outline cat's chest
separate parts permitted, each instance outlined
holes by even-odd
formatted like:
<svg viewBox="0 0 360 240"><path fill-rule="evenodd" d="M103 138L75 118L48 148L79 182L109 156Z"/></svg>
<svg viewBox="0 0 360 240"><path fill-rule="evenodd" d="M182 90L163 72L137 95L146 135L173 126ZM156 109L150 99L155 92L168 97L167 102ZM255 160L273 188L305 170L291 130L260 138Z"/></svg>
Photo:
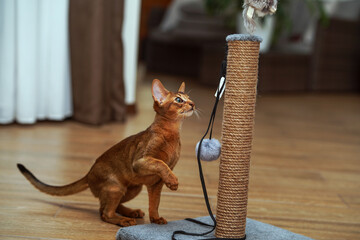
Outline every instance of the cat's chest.
<svg viewBox="0 0 360 240"><path fill-rule="evenodd" d="M162 160L170 167L174 167L178 160L180 156L181 145L180 141L168 141L164 139L163 139L162 143L157 147L157 150L155 154L157 155L156 158L158 158Z"/></svg>
<svg viewBox="0 0 360 240"><path fill-rule="evenodd" d="M174 147L175 151L170 152L169 157L169 161L167 163L170 168L173 169L177 163L180 157L181 145L180 140L179 143L178 141Z"/></svg>
<svg viewBox="0 0 360 240"><path fill-rule="evenodd" d="M144 155L150 156L157 159L161 160L165 163L172 169L174 168L179 159L180 155L181 146L180 139L179 135L168 135L156 134L149 142L144 153Z"/></svg>

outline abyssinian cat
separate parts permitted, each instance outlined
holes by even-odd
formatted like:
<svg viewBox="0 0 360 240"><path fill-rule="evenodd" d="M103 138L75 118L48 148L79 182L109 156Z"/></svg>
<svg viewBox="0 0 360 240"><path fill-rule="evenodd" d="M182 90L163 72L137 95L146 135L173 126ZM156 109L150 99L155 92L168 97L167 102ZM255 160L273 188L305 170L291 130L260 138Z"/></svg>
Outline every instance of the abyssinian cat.
<svg viewBox="0 0 360 240"><path fill-rule="evenodd" d="M126 207L122 204L138 196L144 184L147 188L149 199L149 218L152 223L163 224L168 223L165 219L159 216L158 210L162 188L164 184L173 191L178 189L178 180L172 171L179 159L181 146L179 133L184 119L192 115L195 110L195 105L185 93L185 83L182 83L177 93L167 91L160 81L156 79L152 81L152 94L154 101L153 107L156 113L154 122L146 130L131 136L123 140L109 149L98 158L86 176L75 182L64 186L50 186L40 181L28 170L23 165L18 164L19 169L35 188L47 194L60 196L71 195L90 188L94 196L100 199L100 216L103 221L122 226L136 225L135 219L144 217L144 212L139 209L134 210Z"/></svg>

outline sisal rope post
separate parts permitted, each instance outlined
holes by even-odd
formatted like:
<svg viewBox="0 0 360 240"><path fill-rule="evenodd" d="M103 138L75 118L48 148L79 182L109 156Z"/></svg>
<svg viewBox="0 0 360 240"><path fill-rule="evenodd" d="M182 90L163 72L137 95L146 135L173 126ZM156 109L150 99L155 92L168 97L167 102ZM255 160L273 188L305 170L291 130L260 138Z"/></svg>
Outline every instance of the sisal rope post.
<svg viewBox="0 0 360 240"><path fill-rule="evenodd" d="M261 38L256 36L241 34L229 35L226 39L228 46L227 66L226 77L226 85L222 131L222 148L221 152L219 180L217 208L216 215L217 223L215 235L218 238L235 238L240 239L245 237L246 218L247 212L248 189L250 160L255 112L256 92L258 73L258 67L259 49Z"/></svg>

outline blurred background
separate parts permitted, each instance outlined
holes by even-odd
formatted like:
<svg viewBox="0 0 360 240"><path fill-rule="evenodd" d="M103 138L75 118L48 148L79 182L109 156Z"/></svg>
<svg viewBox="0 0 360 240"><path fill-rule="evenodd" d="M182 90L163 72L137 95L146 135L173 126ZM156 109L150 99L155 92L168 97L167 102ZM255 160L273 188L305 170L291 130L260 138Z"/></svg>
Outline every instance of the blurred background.
<svg viewBox="0 0 360 240"><path fill-rule="evenodd" d="M215 87L218 81L220 65L224 55L225 37L232 33L245 33L241 17L242 1L230 0L193 0L115 1L17 0L1 0L0 5L0 124L14 123L32 124L39 120L61 120L71 118L81 122L98 125L111 121L124 121L127 114L136 113L136 91L138 84L144 80L144 76L138 75L150 73L184 77L205 87ZM262 36L258 89L260 93L277 92L359 92L359 41L359 14L360 2L348 0L284 0L279 2L279 8L276 15L266 17L259 22L255 34Z"/></svg>
<svg viewBox="0 0 360 240"><path fill-rule="evenodd" d="M186 81L186 90L200 112L200 118L193 116L185 121L182 130L182 147L181 158L174 171L181 183L177 192L163 188L160 214L169 221L207 215L198 174L194 150L208 123L220 74L221 63L225 54L225 38L228 34L245 33L242 20L242 0L23 0L0 0L0 239L30 238L45 239L112 239L119 227L101 222L98 213L98 201L87 191L64 198L51 197L35 190L17 170L16 163L22 163L44 182L56 185L68 184L85 175L98 156L122 139L145 129L152 123L155 114L152 108L151 83L154 78L159 78L167 89L175 92L182 82ZM248 217L317 239L360 239L360 0L279 0L277 13L259 20L255 34L263 38L260 48L258 90L249 187ZM219 161L203 163L211 207L216 210ZM148 210L147 193L145 187L137 198L126 204L130 207ZM221 100L214 126L213 136L221 140L222 104ZM149 223L147 216L137 223Z"/></svg>

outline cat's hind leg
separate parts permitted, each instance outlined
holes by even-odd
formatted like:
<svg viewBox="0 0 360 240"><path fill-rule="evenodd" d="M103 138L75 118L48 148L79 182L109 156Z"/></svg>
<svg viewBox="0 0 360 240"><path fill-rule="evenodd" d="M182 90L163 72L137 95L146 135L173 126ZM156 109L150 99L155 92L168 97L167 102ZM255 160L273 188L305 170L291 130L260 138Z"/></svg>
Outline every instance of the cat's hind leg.
<svg viewBox="0 0 360 240"><path fill-rule="evenodd" d="M145 214L142 210L138 209L132 209L124 206L122 203L124 203L134 198L140 193L142 189L142 185L138 185L134 186L129 186L127 189L126 193L122 198L119 205L118 206L116 212L124 216L134 218L143 218Z"/></svg>
<svg viewBox="0 0 360 240"><path fill-rule="evenodd" d="M101 190L99 198L100 200L100 215L102 220L106 222L122 226L129 226L136 225L136 221L135 219L122 216L120 216L116 213L116 209L117 209L123 196L125 195L126 189L126 188L120 185L115 184L113 185L104 186Z"/></svg>
<svg viewBox="0 0 360 240"><path fill-rule="evenodd" d="M132 218L143 218L145 214L141 209L133 209L123 206L125 205L120 204L117 208L116 212L124 216Z"/></svg>

